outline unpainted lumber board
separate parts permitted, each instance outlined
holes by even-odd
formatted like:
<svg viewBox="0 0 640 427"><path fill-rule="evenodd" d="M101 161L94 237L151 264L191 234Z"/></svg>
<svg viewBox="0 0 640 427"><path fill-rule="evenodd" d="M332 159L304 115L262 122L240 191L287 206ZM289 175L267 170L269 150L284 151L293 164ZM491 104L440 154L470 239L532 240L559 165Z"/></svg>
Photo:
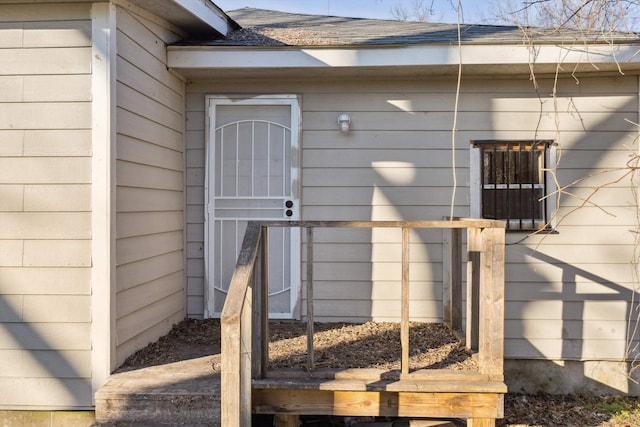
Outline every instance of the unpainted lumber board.
<svg viewBox="0 0 640 427"><path fill-rule="evenodd" d="M504 251L505 233L504 229L492 228L482 230L482 243L480 285L479 330L479 369L481 373L500 375L503 373L504 343Z"/></svg>
<svg viewBox="0 0 640 427"><path fill-rule="evenodd" d="M457 371L445 369L422 369L410 373L406 375L401 375L400 380L423 380L446 381L504 381L504 375L492 375L481 373L474 371Z"/></svg>
<svg viewBox="0 0 640 427"><path fill-rule="evenodd" d="M446 381L438 380L434 381L424 380L403 380L394 382L386 386L386 391L409 392L436 392L481 393L507 393L507 387L503 382L497 381Z"/></svg>
<svg viewBox="0 0 640 427"><path fill-rule="evenodd" d="M299 427L299 415L295 414L275 414L275 427Z"/></svg>
<svg viewBox="0 0 640 427"><path fill-rule="evenodd" d="M489 393L402 393L367 391L290 390L253 390L253 413L299 413L313 415L368 416L431 417L456 418L497 418L502 416L502 395Z"/></svg>
<svg viewBox="0 0 640 427"><path fill-rule="evenodd" d="M253 389L276 390L307 390L350 391L381 391L435 393L507 393L507 387L502 381L480 380L469 381L462 377L455 379L405 379L397 381L393 380L355 379L351 378L347 379L283 379L276 380L270 379L253 381Z"/></svg>
<svg viewBox="0 0 640 427"><path fill-rule="evenodd" d="M404 375L409 372L409 334L410 326L409 322L410 316L409 312L410 294L409 286L410 274L409 268L410 250L410 228L404 226L402 229L402 286L401 297L402 301L401 320L401 371Z"/></svg>
<svg viewBox="0 0 640 427"><path fill-rule="evenodd" d="M467 421L467 427L495 427L495 419L479 418L472 418Z"/></svg>

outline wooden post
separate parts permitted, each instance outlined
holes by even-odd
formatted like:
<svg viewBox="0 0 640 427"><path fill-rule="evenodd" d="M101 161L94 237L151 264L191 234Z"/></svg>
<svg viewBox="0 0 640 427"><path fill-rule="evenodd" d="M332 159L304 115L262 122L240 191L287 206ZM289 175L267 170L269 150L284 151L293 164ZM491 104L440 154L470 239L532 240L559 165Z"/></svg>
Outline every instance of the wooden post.
<svg viewBox="0 0 640 427"><path fill-rule="evenodd" d="M450 259L451 247L452 229L442 229L442 250L443 254L442 263L443 270L442 283L442 306L443 312L442 319L445 324L451 325L451 270Z"/></svg>
<svg viewBox="0 0 640 427"><path fill-rule="evenodd" d="M240 416L240 397L241 393L240 380L240 334L239 321L232 323L223 322L221 326L221 344L223 357L222 360L221 383L222 396L221 399L221 417L222 425L233 427L241 427Z"/></svg>
<svg viewBox="0 0 640 427"><path fill-rule="evenodd" d="M269 307L268 303L269 297L269 252L268 227L265 226L261 228L260 249L261 262L260 263L260 282L259 287L261 291L259 303L260 305L260 328L255 330L259 331L260 339L260 356L261 370L259 374L263 378L268 368L269 352Z"/></svg>
<svg viewBox="0 0 640 427"><path fill-rule="evenodd" d="M462 272L461 268L462 258L462 240L461 236L462 232L459 228L453 228L451 235L451 285L449 288L451 291L451 328L455 331L462 331Z"/></svg>
<svg viewBox="0 0 640 427"><path fill-rule="evenodd" d="M462 260L462 244L461 233L459 228L444 229L443 236L443 268L442 301L442 312L443 322L448 323L454 331L462 331L462 273L460 267Z"/></svg>
<svg viewBox="0 0 640 427"><path fill-rule="evenodd" d="M314 313L313 306L314 294L313 273L314 255L313 251L314 243L314 231L313 227L308 227L307 230L307 370L310 372L315 369L315 362L313 341L314 337Z"/></svg>
<svg viewBox="0 0 640 427"><path fill-rule="evenodd" d="M231 427L239 427L251 424L251 381L252 377L251 348L251 313L251 303L246 303L237 318L223 322L221 330L222 363L221 382L222 397L221 414L222 424ZM251 287L247 287L245 295L247 301L251 301L252 297Z"/></svg>
<svg viewBox="0 0 640 427"><path fill-rule="evenodd" d="M402 286L401 297L402 301L401 316L401 373L406 374L409 372L409 344L410 317L409 312L410 288L409 272L410 256L410 228L404 226L402 229Z"/></svg>
<svg viewBox="0 0 640 427"><path fill-rule="evenodd" d="M255 279L254 265L257 254L258 241L260 237L260 228L254 224L250 224L247 228L238 260L231 282L221 317L221 347L222 359L221 382L221 423L226 427L238 427L251 425L251 408L252 346L252 304L253 300L252 283Z"/></svg>
<svg viewBox="0 0 640 427"><path fill-rule="evenodd" d="M254 312L251 321L252 334L251 335L252 345L251 343L252 354L251 358L252 364L252 378L263 378L262 339L262 297L263 293L262 284L262 272L263 264L262 260L263 254L260 245L262 239L260 237L258 241L259 246L257 252L257 257L251 284L252 292L252 297L251 306ZM261 235L263 234L265 230L261 230Z"/></svg>
<svg viewBox="0 0 640 427"><path fill-rule="evenodd" d="M503 342L504 330L504 262L505 256L504 252L505 232L504 228L487 228L482 231L481 272L480 276L479 339L479 369L481 373L495 375L503 375L503 368L504 346Z"/></svg>
<svg viewBox="0 0 640 427"><path fill-rule="evenodd" d="M295 414L275 414L275 427L298 427L300 422L299 419L299 415Z"/></svg>
<svg viewBox="0 0 640 427"><path fill-rule="evenodd" d="M481 235L481 230L478 228L468 228L467 233L467 248L468 252L467 271L467 313L466 344L467 348L474 351L478 351L478 336L479 308L478 304L479 300L480 278L480 254L482 246Z"/></svg>
<svg viewBox="0 0 640 427"><path fill-rule="evenodd" d="M251 405L252 381L254 364L252 360L253 354L252 344L253 344L252 332L253 312L252 308L253 296L253 290L255 286L255 274L253 277L254 286L248 287L245 302L242 309L240 324L240 375L239 379L240 385L240 415L241 425L244 426L246 422L251 420Z"/></svg>

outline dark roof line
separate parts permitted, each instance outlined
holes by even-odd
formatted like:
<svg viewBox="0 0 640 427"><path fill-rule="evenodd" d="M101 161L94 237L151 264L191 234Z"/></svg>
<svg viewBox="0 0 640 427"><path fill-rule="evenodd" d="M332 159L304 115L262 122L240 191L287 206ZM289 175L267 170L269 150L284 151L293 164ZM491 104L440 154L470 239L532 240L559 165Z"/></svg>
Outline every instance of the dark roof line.
<svg viewBox="0 0 640 427"><path fill-rule="evenodd" d="M252 8L243 8L226 13L243 28L230 33L225 39L191 41L183 44L193 44L211 46L320 46L324 47L339 46L384 46L426 44L452 44L458 41L458 24L372 19L290 13ZM461 41L466 44L520 44L532 42L541 43L605 43L640 42L640 35L633 33L588 34L575 30L562 30L538 28L522 28L515 26L485 25L476 25L462 24L461 29Z"/></svg>

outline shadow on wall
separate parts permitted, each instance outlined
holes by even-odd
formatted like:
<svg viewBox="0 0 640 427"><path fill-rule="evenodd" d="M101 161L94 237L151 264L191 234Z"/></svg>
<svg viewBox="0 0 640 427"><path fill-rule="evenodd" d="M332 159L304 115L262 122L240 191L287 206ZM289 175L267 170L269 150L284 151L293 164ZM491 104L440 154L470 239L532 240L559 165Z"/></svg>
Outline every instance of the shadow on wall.
<svg viewBox="0 0 640 427"><path fill-rule="evenodd" d="M637 352L625 355L627 349L624 343L637 343L638 335L634 321L625 320L636 312L638 294L633 291L595 274L535 250L528 254L531 258L561 270L561 287L557 290L546 290L536 287L548 280L540 275L538 279L527 280L527 284L511 282L507 286L508 305L522 303L522 310L507 310L505 339L515 342L511 349L507 346L505 369L505 379L512 392L522 391L530 393L543 392L555 394L575 393L598 394L640 394L639 383L628 374L630 366L625 357L638 357ZM527 355L528 359L518 359L518 354ZM514 288L523 285L528 287L523 291ZM546 320L554 317L555 312L559 320ZM532 319L532 311L540 314ZM514 296L516 291L519 301L514 301ZM593 288L601 288L594 293Z"/></svg>
<svg viewBox="0 0 640 427"><path fill-rule="evenodd" d="M16 354L20 353L19 357L4 359L0 371L6 371L0 376L14 384L20 384L12 379L18 380L22 384L12 386L12 392L3 395L1 404L7 407L14 406L24 407L27 402L31 405L45 407L59 406L58 407L88 408L92 406L92 387L90 378L82 374L74 361L68 359L62 350L73 347L74 334L65 329L66 324L25 323L20 314L5 297L0 296L0 335L5 343L9 342L9 350L15 350ZM58 340L57 346L51 343L53 336ZM91 358L88 350L85 357Z"/></svg>

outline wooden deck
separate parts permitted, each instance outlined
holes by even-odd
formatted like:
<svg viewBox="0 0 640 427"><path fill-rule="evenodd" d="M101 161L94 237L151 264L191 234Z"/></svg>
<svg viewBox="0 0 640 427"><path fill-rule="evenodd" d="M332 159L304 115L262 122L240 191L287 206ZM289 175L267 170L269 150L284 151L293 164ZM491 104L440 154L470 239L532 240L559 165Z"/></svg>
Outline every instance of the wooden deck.
<svg viewBox="0 0 640 427"><path fill-rule="evenodd" d="M315 408L308 410L304 414L331 415L338 411L347 412L338 407L334 412L329 403L331 393L347 388L352 389L351 399L364 408L382 403L384 407L377 412L389 416L404 416L422 419L429 408L440 407L443 403L438 401L426 402L424 397L429 395L421 394L422 400L410 400L411 405L403 404L402 408L414 408L414 412L398 415L393 408L399 406L393 389L400 386L420 391L428 388L437 392L443 388L445 382L450 386L464 386L468 394L465 398L455 394L447 404L456 409L456 413L478 414L482 411L478 406L501 407L500 401L495 401L492 396L504 389L504 385L485 376L469 372L462 376L460 371L436 370L415 371L399 382L400 377L397 373L373 369L339 370L316 370L311 376L300 371L290 372L272 371L264 380L254 380L253 403L255 413L283 413L295 405L295 411L305 405L316 404ZM219 353L198 358L114 374L96 395L96 420L100 426L123 425L149 426L166 425L182 425L215 427L221 426L220 413L220 375L212 370L211 365L220 361ZM274 411L272 406L277 398L286 399L279 410ZM352 401L341 401L349 407L349 415L354 416ZM469 381L473 381L477 388L474 395ZM319 413L322 406L316 405L324 401L325 413ZM405 395L400 398L405 402L412 395ZM430 410L427 416L434 417L435 411ZM289 386L294 386L300 393L294 391ZM454 425L444 423L435 425ZM440 399L447 396L440 394ZM488 390L494 392L487 395Z"/></svg>
<svg viewBox="0 0 640 427"><path fill-rule="evenodd" d="M503 396L507 389L502 380L476 373L442 370L427 370L405 375L398 379L386 378L371 369L356 369L345 372L337 372L332 379L272 377L253 380L252 405L254 413L287 415L283 419L289 418L291 425L297 425L297 414L352 416L425 417L448 418L465 418L474 420L475 425L491 425L491 420L503 417Z"/></svg>
<svg viewBox="0 0 640 427"><path fill-rule="evenodd" d="M425 417L466 418L468 426L495 427L495 419L503 417L503 397L507 390L503 380L504 258L504 223L496 221L467 219L439 221L397 222L251 222L248 227L222 315L222 371L221 376L222 398L222 425L227 427L251 425L251 413L276 414L276 425L281 427L298 425L299 414L318 415ZM314 365L313 330L313 230L318 227L373 228L389 227L402 229L402 296L401 333L401 369L396 377L369 369L351 369L318 375ZM448 250L444 305L444 321L462 334L462 273L456 266L461 266L462 242L461 230L467 230L467 255L466 342L468 347L477 353L478 372L435 370L409 371L409 235L412 228L443 228L443 243ZM307 254L307 331L308 339L306 375L268 371L268 301L266 296L268 255L267 231L268 227L299 227L306 230Z"/></svg>

